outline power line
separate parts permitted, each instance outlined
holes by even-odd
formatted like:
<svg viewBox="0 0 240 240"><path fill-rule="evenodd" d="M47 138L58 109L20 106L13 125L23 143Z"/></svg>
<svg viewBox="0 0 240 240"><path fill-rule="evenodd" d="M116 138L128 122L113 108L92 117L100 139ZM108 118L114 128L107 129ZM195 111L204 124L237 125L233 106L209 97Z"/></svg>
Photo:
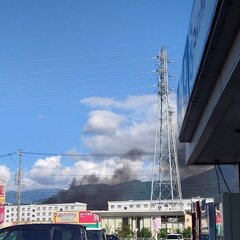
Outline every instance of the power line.
<svg viewBox="0 0 240 240"><path fill-rule="evenodd" d="M62 57L56 58L58 57L52 58L27 59L19 61L15 60L16 61L0 62L0 64L20 63L29 62L36 62L47 61L62 60L78 58L86 58L90 57L105 56L109 56L117 54L123 54L134 53L148 51L154 51L159 49L157 48L150 48L146 49L140 49L129 51L121 51L108 53L96 54L80 55L74 56ZM183 52L177 52L174 54L178 54Z"/></svg>
<svg viewBox="0 0 240 240"><path fill-rule="evenodd" d="M9 153L1 155L0 154L0 158L2 158L16 154L15 155L18 153L14 152L10 152L12 153Z"/></svg>
<svg viewBox="0 0 240 240"><path fill-rule="evenodd" d="M29 72L14 74L1 74L0 77L8 77L21 76L35 74L43 73L58 72L58 71L61 72L66 71L79 69L91 67L102 66L118 65L118 64L138 62L149 60L149 59L144 58L146 59L136 59L125 61L113 62L100 64L98 65L81 66L83 65L80 66L65 68L52 69L48 70L37 71L33 72Z"/></svg>
<svg viewBox="0 0 240 240"><path fill-rule="evenodd" d="M30 155L50 156L55 156L72 157L97 157L101 158L110 157L126 157L128 153L111 153L107 154L105 153L87 154L79 154L61 153L55 153L37 152L32 152L22 151L23 154ZM154 154L151 152L142 152L138 155L141 156L151 156Z"/></svg>
<svg viewBox="0 0 240 240"><path fill-rule="evenodd" d="M71 103L76 102L76 103L80 101L80 99L84 97L89 97L93 95L89 93L90 92L83 94L72 94L71 97L76 97L79 99L73 100L65 100L64 101L64 97L55 97L49 98L31 99L21 100L22 102L29 103L27 102L32 103L34 102L44 100L49 102L44 103L40 103L31 105L19 105L20 98L19 100L18 98L18 103L17 107L15 104L13 107L0 107L0 110L17 109L19 109L34 106L40 106L49 105L60 104ZM136 87L123 89L119 90L119 89L108 91L98 91L98 95L100 98L102 94L110 94L124 91L125 90L138 90L135 94L139 94L139 90L143 90L144 88L145 93L143 94L146 94L146 89L149 88L150 90L150 86L144 86L142 87ZM120 95L116 95L119 97L120 96L129 96L130 94L124 94ZM48 100L59 100L61 101L56 102L51 102ZM133 92L130 93L133 94ZM62 99L63 99L62 102L61 99Z"/></svg>
<svg viewBox="0 0 240 240"><path fill-rule="evenodd" d="M77 84L81 84L84 82L88 82L86 83L92 82L98 80L98 82L100 85L101 86L116 86L123 85L131 83L135 83L138 81L139 84L139 80L136 81L128 79L128 82L119 82L111 84L108 83L104 84L101 82L99 82L99 79L114 78L111 76L104 76L102 77L94 78L79 80L81 79L70 80L72 81L50 83L38 84L34 86L27 85L25 86L21 85L17 87L16 85L15 89L25 89L32 88L31 93L35 86L37 92L39 92L39 88L43 87L48 90L51 89L48 87L54 87L54 91L50 90L50 93L59 91L66 90L66 87L57 89L56 87L58 87L62 85L69 85L71 92L73 87L73 86L69 84L75 83ZM141 72L137 73L131 74L125 74L119 75L116 77L122 77L137 76L142 75L149 74L149 72ZM80 90L85 89L92 88L92 86L86 86L82 87L82 86L78 88L74 88L74 90ZM1 94L2 97L9 97L13 96L16 97L16 94ZM17 95L20 96L26 96L36 95L36 93L32 93L34 94ZM11 89L9 89L12 92L14 88L11 87ZM5 91L9 90L6 88L4 88Z"/></svg>
<svg viewBox="0 0 240 240"><path fill-rule="evenodd" d="M33 78L33 77L25 79L13 79L12 82L9 78L7 81L7 84L11 83L15 84L15 80L16 81L19 83L28 83L30 82L39 83L36 81L41 80L49 80L53 79L55 80L65 78L74 77L78 77L83 75L87 75L103 73L110 73L116 71L129 70L127 71L134 69L140 69L144 68L142 66L132 67L132 68L128 66L127 68L122 68L112 69L97 71L90 71L72 74L68 74L62 75L64 74L59 75L49 76ZM150 72L138 72L136 73L118 74L116 75L119 76L126 76L138 74L147 73L152 73ZM61 83L62 81L63 80L59 81ZM105 77L107 76L102 76ZM89 79L85 80L86 81ZM112 77L111 75L110 77ZM98 77L97 79L99 79Z"/></svg>

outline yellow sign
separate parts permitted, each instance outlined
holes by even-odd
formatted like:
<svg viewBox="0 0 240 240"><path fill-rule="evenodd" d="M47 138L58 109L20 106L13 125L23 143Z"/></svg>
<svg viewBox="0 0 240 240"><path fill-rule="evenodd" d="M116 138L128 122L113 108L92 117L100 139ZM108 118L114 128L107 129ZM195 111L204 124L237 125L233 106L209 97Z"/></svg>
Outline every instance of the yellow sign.
<svg viewBox="0 0 240 240"><path fill-rule="evenodd" d="M4 204L5 200L5 185L4 184L0 184L0 205Z"/></svg>
<svg viewBox="0 0 240 240"><path fill-rule="evenodd" d="M79 223L79 212L55 212L53 215L53 222L56 223Z"/></svg>

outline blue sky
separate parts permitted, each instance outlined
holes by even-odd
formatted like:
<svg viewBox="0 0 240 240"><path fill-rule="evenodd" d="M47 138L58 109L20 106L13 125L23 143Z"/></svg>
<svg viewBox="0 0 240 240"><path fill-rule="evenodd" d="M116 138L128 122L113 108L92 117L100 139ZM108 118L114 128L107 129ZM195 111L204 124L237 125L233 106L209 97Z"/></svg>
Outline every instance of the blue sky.
<svg viewBox="0 0 240 240"><path fill-rule="evenodd" d="M83 154L96 153L125 153L137 148L143 151L153 151L154 141L155 107L155 92L156 76L152 71L156 69L156 65L152 57L156 56L162 45L167 47L169 59L176 62L169 67L171 73L177 76L170 79L170 86L176 89L181 67L181 63L193 0L178 1L174 0L78 0L67 1L59 0L45 1L15 0L9 1L5 0L1 2L0 15L0 78L1 86L0 90L1 134L0 155L16 151L18 148L28 152L79 153ZM24 188L67 187L74 176L82 183L88 182L86 175L94 175L104 182L114 182L111 173L130 168L128 176L123 176L127 179L138 178L146 175L145 181L149 175L145 174L152 166L149 158L134 159L124 158L91 159L87 158L75 159L58 156L41 156L23 155ZM16 165L18 158L15 156L0 158L0 174L6 179L9 189L13 187L13 178L17 169Z"/></svg>

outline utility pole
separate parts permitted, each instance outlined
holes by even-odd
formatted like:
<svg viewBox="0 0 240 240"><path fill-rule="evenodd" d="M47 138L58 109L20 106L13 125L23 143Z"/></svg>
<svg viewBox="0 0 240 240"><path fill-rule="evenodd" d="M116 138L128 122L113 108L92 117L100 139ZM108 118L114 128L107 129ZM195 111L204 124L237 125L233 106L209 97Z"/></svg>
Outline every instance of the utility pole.
<svg viewBox="0 0 240 240"><path fill-rule="evenodd" d="M20 222L20 210L21 198L21 194L22 178L22 150L19 149L17 152L19 159L19 163L18 170L16 178L17 190L17 224L21 223Z"/></svg>
<svg viewBox="0 0 240 240"><path fill-rule="evenodd" d="M158 69L157 68L158 78L158 91L157 114L156 128L154 157L153 162L152 183L151 190L151 206L152 206L157 202L158 207L159 211L164 202L169 202L172 210L181 208L182 204L182 196L179 172L178 160L177 155L175 138L173 122L173 108L169 104L168 67L167 52L165 48L162 48L159 53L157 57Z"/></svg>

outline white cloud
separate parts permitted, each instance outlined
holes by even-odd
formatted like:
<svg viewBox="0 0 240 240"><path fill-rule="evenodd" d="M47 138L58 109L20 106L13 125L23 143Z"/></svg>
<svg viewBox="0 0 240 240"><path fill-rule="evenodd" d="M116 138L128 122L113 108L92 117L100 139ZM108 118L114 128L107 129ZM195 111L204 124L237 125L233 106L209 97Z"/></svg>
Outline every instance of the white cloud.
<svg viewBox="0 0 240 240"><path fill-rule="evenodd" d="M144 166L144 162L140 159L136 160L125 158L114 157L106 159L100 162L98 162L93 159L77 160L72 166L68 167L62 165L62 158L58 156L54 156L43 159L38 159L34 165L32 169L24 174L23 183L24 190L32 189L47 188L68 188L74 177L78 183L86 184L87 183L103 183L112 184L121 182L129 180L138 179L145 180L145 178L149 176L150 170Z"/></svg>
<svg viewBox="0 0 240 240"><path fill-rule="evenodd" d="M105 98L89 98L82 100L86 104L90 104L92 108L101 106L104 107L106 102L114 109L110 110L98 110L90 112L89 118L84 128L86 130L91 129L94 134L82 134L82 141L85 146L89 148L90 152L99 153L124 153L132 149L137 148L143 151L153 151L154 145L156 118L156 95L144 95L142 96L131 96L121 101L119 100L109 99L109 101ZM127 108L127 112L121 111L121 115L116 113L115 108L118 112L120 108L126 110Z"/></svg>
<svg viewBox="0 0 240 240"><path fill-rule="evenodd" d="M123 100L116 100L112 98L96 97L91 97L83 99L80 101L81 103L91 107L94 108L107 108L112 107L110 108L129 109L136 110L140 108L147 107L152 104L156 103L156 95L144 95L140 96L130 96Z"/></svg>
<svg viewBox="0 0 240 240"><path fill-rule="evenodd" d="M0 173L1 179L5 181L7 183L10 181L11 177L10 169L5 165L0 165Z"/></svg>
<svg viewBox="0 0 240 240"><path fill-rule="evenodd" d="M43 114L38 114L37 117L39 119L43 119L47 118L47 116Z"/></svg>
<svg viewBox="0 0 240 240"><path fill-rule="evenodd" d="M141 155L141 152L154 152L154 147L156 120L156 95L145 95L143 96L131 96L120 101L112 98L103 98L97 97L84 99L80 102L95 109L93 109L89 114L86 122L83 128L83 132L81 136L83 147L88 148L90 153L98 153L113 154L113 156L108 158L95 158L72 157L73 164L64 165L65 161L59 156L54 156L43 159L38 159L33 166L31 170L25 173L24 180L25 185L23 189L34 188L67 188L74 178L80 183L94 183L98 182L105 183L116 183L128 180L137 179L147 181L151 180L152 162L153 156L147 156ZM133 158L127 152L134 151L138 149L140 153ZM123 157L114 157L114 154L125 154ZM72 149L70 153L78 153L76 149Z"/></svg>
<svg viewBox="0 0 240 240"><path fill-rule="evenodd" d="M103 133L103 132L107 134L112 133L117 131L117 130L120 126L125 120L125 117L107 110L96 110L98 111L94 111L90 112L88 121L87 122L84 128L85 133L86 132L97 133Z"/></svg>

